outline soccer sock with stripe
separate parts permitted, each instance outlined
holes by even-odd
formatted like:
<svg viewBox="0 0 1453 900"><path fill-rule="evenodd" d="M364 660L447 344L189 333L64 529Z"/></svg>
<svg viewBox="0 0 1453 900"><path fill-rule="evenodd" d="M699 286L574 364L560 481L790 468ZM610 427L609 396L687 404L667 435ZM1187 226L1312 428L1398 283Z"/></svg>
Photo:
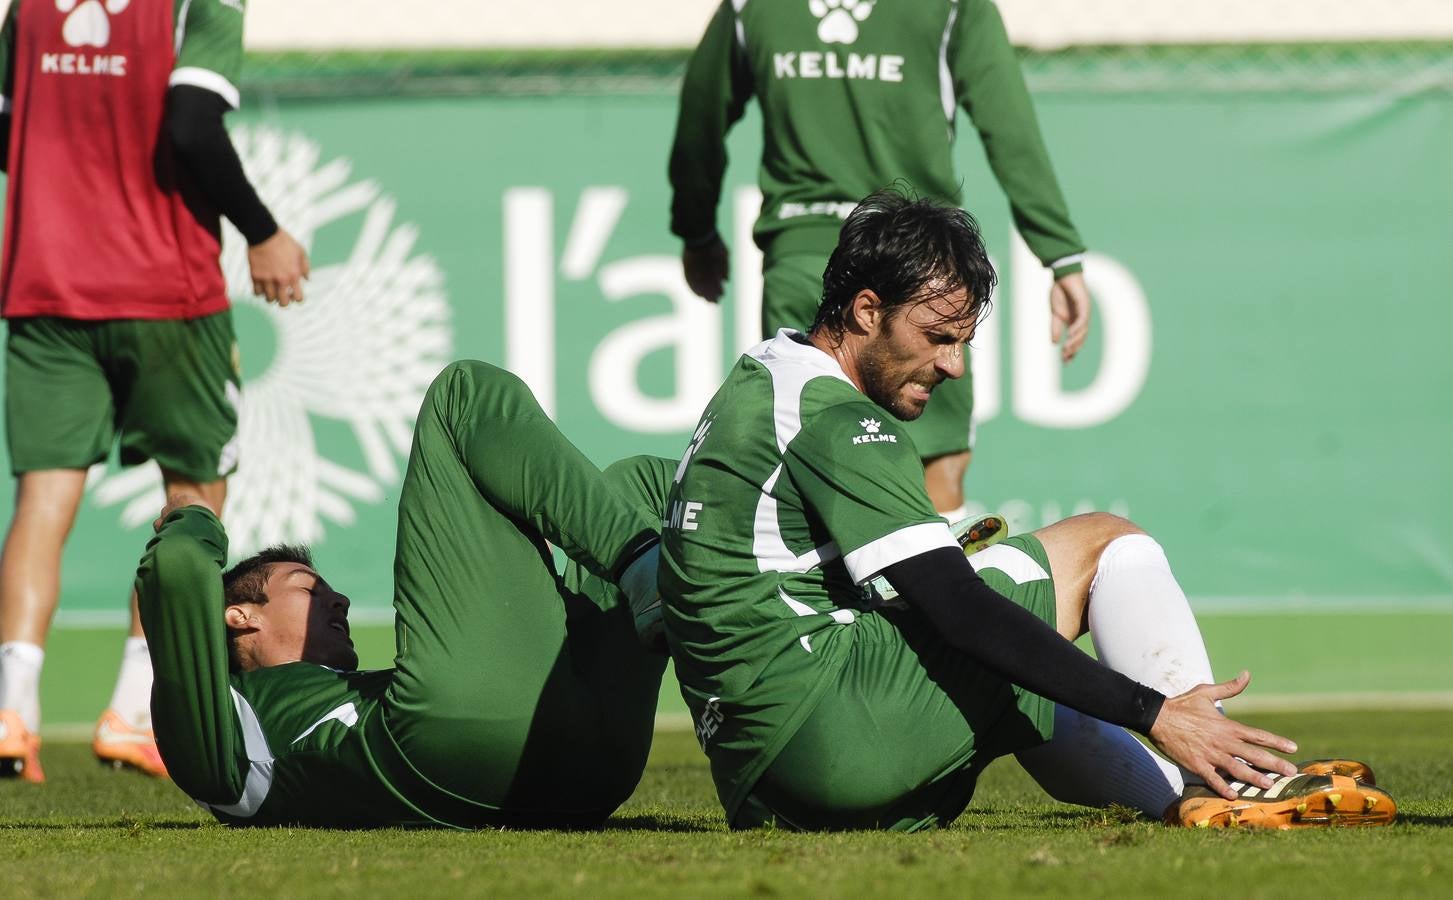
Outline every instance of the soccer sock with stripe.
<svg viewBox="0 0 1453 900"><path fill-rule="evenodd" d="M1099 660L1124 675L1173 697L1201 684L1215 682L1207 651L1187 598L1175 578L1161 545L1147 534L1132 534L1113 539L1102 553L1091 585L1087 612L1090 632ZM1201 784L1202 778L1182 769L1180 773L1186 783Z"/></svg>
<svg viewBox="0 0 1453 900"><path fill-rule="evenodd" d="M1027 772L1050 796L1059 801L1101 808L1114 804L1135 809L1152 818L1159 818L1171 804L1177 801L1185 787L1180 769L1150 750L1125 729L1096 719L1064 706L1055 709L1054 736L1049 742L1016 754L1016 758Z"/></svg>
<svg viewBox="0 0 1453 900"><path fill-rule="evenodd" d="M38 731L40 716L38 686L45 653L43 648L33 643L18 641L11 641L0 644L0 709L8 709L16 711L27 729L33 732Z"/></svg>

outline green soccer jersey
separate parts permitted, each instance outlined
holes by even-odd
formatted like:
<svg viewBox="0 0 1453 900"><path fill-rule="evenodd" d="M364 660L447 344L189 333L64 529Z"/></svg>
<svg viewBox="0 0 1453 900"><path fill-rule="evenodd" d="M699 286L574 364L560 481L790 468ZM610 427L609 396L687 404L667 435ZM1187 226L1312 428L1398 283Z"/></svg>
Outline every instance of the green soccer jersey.
<svg viewBox="0 0 1453 900"><path fill-rule="evenodd" d="M175 784L224 823L261 825L292 823L345 827L437 822L401 797L399 764L382 731L382 698L394 671L338 671L303 661L244 673L228 671L220 571L226 560L227 537L216 517L198 506L175 511L149 545L138 570L138 599L154 668L153 716L157 740Z"/></svg>
<svg viewBox="0 0 1453 900"><path fill-rule="evenodd" d="M908 2L823 2L819 0L723 0L688 66L682 88L680 114L670 164L673 233L690 243L712 234L726 164L725 135L753 95L760 101L764 133L759 179L764 198L755 238L770 255L830 251L845 215L866 195L901 178L921 194L955 205L960 202L959 181L951 164L956 109L966 109L982 140L990 166L1008 198L1016 226L1037 258L1060 273L1072 271L1084 249L1056 180L1014 52L993 0L912 0Z"/></svg>
<svg viewBox="0 0 1453 900"><path fill-rule="evenodd" d="M152 48L159 54L173 54L173 66L167 85L187 84L210 90L222 97L235 109L241 104L237 86L242 62L245 0L172 0L171 29L166 32L147 32L147 37L166 42L164 46ZM80 28L80 32L65 34L66 40L71 47L93 45L105 49L110 31L109 18L98 8L87 13L58 2L56 7L72 14L66 18L68 32ZM0 113L8 112L14 89L14 59L17 17L23 0L15 0L9 4L0 35ZM126 4L121 4L111 15L123 14Z"/></svg>
<svg viewBox="0 0 1453 900"><path fill-rule="evenodd" d="M891 564L937 548L957 546L946 522L936 514L924 491L919 454L898 421L856 389L833 358L807 343L799 333L784 331L743 356L707 408L676 471L663 524L660 582L676 672L730 821L756 781L834 682L850 652L859 616L870 614L865 582Z"/></svg>

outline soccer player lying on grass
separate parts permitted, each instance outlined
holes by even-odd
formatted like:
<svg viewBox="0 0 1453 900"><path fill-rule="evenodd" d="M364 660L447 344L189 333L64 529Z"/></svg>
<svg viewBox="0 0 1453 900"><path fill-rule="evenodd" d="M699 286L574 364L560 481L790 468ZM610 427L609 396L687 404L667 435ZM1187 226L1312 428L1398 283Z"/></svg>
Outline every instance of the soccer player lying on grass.
<svg viewBox="0 0 1453 900"><path fill-rule="evenodd" d="M708 406L675 473L662 537L660 575L667 635L680 682L732 827L772 823L801 829L919 827L952 821L965 807L983 767L1008 752L1056 799L1094 806L1116 803L1185 824L1383 824L1395 813L1390 797L1356 778L1360 764L1321 761L1307 774L1269 751L1294 752L1292 741L1224 717L1218 703L1244 691L1249 674L1216 685L1195 620L1158 544L1129 521L1106 514L1081 515L989 547L968 558L925 495L918 453L897 422L918 416L936 384L963 374L963 352L996 281L975 224L963 211L885 191L868 197L847 219L826 270L823 302L810 334L785 331L745 353ZM1069 643L1089 630L1101 662ZM1147 735L1179 768L1151 752L1125 729ZM884 607L885 594L904 608Z"/></svg>
<svg viewBox="0 0 1453 900"><path fill-rule="evenodd" d="M672 463L648 457L621 461L602 474L562 436L518 378L482 362L449 365L429 389L420 412L400 500L394 584L397 651L394 669L359 672L347 621L349 602L297 548L272 548L223 573L228 537L200 496L180 497L163 511L138 571L139 602L156 674L152 705L158 745L176 784L226 824L401 825L590 827L600 824L635 789L647 759L665 655L641 645L622 589L648 613L656 600L657 531ZM575 560L558 576L546 540Z"/></svg>

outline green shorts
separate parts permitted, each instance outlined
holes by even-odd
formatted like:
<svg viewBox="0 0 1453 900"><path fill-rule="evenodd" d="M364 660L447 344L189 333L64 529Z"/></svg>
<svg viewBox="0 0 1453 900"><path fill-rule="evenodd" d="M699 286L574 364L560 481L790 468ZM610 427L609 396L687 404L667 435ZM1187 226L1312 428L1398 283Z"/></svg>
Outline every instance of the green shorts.
<svg viewBox="0 0 1453 900"><path fill-rule="evenodd" d="M88 321L48 317L10 319L6 353L6 430L13 474L50 469L82 469L105 460L119 434L121 463L132 466L153 458L165 469L203 484L229 475L236 468L240 365L230 310L191 320L122 320Z"/></svg>
<svg viewBox="0 0 1453 900"><path fill-rule="evenodd" d="M737 829L770 823L800 830L880 829L913 830L951 823L971 799L979 774L992 759L1034 746L1052 737L1055 705L987 670L945 642L925 618L909 609L859 617L852 653L839 678L765 772L731 823ZM1047 623L1055 625L1054 589L1044 548L1035 536L1020 534L971 558L985 582Z"/></svg>
<svg viewBox="0 0 1453 900"><path fill-rule="evenodd" d="M811 253L796 253L774 257L769 254L764 264L762 310L762 329L764 337L770 337L783 326L807 332L812 327L822 295L822 277L828 256ZM964 377L942 383L935 389L923 416L904 425L923 459L972 450L973 445L971 418L973 407L973 384L967 355Z"/></svg>

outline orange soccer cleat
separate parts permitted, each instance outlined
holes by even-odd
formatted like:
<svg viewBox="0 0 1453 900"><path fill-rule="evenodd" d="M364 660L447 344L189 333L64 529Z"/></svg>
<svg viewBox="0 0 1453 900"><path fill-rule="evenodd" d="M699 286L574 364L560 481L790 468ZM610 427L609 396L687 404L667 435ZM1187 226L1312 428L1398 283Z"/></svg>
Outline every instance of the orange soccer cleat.
<svg viewBox="0 0 1453 900"><path fill-rule="evenodd" d="M1334 758L1305 761L1297 764L1299 773L1322 775L1341 775L1353 778L1368 785L1377 784L1374 772L1368 764L1358 760Z"/></svg>
<svg viewBox="0 0 1453 900"><path fill-rule="evenodd" d="M1396 818L1397 806L1392 797L1380 789L1347 776L1298 773L1293 776L1279 776L1271 788L1265 790L1235 781L1231 786L1239 795L1236 800L1226 800L1203 786L1188 787L1181 800L1167 812L1166 823L1195 827L1246 827L1284 830L1292 828L1378 826L1390 824Z"/></svg>
<svg viewBox="0 0 1453 900"><path fill-rule="evenodd" d="M28 782L40 784L46 780L39 761L40 738L26 728L18 712L9 709L0 711L0 777L15 777Z"/></svg>
<svg viewBox="0 0 1453 900"><path fill-rule="evenodd" d="M169 774L157 748L153 730L134 728L112 709L107 709L98 722L93 741L93 751L98 761L116 768L130 767L149 775L165 778Z"/></svg>

